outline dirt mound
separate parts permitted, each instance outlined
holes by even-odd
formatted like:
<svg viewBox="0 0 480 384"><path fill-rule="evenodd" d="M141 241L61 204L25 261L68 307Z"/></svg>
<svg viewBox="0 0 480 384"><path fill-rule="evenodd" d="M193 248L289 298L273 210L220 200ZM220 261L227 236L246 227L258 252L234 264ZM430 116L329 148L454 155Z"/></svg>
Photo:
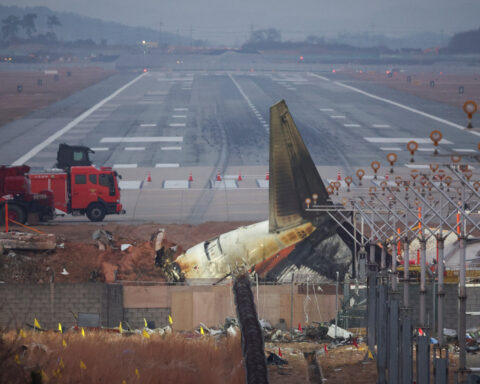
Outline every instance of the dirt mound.
<svg viewBox="0 0 480 384"><path fill-rule="evenodd" d="M248 223L222 222L209 222L197 226L189 225L167 225L151 224L131 225L110 223L101 225L95 224L52 224L35 227L43 232L56 234L57 238L57 249L53 252L13 251L0 256L0 281L22 283L36 283L49 282L53 278L55 282L84 282L88 281L111 282L116 280L129 281L164 281L165 277L161 269L155 266L155 254L151 238L160 228L164 228L166 232L166 247L177 246L176 255L189 248L197 243L216 236L224 232ZM99 249L97 241L92 238L93 233L98 230L109 231L113 237L112 241L103 250ZM131 246L126 249L127 243ZM122 251L122 245L126 248Z"/></svg>

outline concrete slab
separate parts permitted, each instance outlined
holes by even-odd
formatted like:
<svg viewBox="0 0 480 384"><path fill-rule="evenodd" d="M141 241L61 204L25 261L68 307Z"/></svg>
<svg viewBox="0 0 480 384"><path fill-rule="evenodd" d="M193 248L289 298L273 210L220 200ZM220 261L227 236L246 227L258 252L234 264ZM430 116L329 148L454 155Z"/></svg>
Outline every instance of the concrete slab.
<svg viewBox="0 0 480 384"><path fill-rule="evenodd" d="M228 179L220 181L215 180L211 180L211 188L214 189L237 189L238 187L236 180L232 179Z"/></svg>
<svg viewBox="0 0 480 384"><path fill-rule="evenodd" d="M119 186L121 190L136 190L141 189L143 180L129 180L131 181L124 180L120 180L119 182Z"/></svg>
<svg viewBox="0 0 480 384"><path fill-rule="evenodd" d="M261 179L256 179L257 186L260 188L264 188L268 189L269 187L269 180Z"/></svg>
<svg viewBox="0 0 480 384"><path fill-rule="evenodd" d="M163 184L163 188L166 189L188 189L190 188L190 184L188 180L165 180Z"/></svg>

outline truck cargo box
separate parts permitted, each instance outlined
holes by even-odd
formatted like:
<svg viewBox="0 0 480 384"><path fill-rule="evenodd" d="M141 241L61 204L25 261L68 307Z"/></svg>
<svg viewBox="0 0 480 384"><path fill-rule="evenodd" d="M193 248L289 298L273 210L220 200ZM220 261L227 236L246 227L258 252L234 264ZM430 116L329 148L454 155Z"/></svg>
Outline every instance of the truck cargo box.
<svg viewBox="0 0 480 384"><path fill-rule="evenodd" d="M29 174L28 176L30 180L32 193L40 193L41 191L48 190L52 191L54 195L55 209L59 210L63 213L68 213L68 205L69 199L68 195L67 180L68 176L67 173L42 173L38 174Z"/></svg>

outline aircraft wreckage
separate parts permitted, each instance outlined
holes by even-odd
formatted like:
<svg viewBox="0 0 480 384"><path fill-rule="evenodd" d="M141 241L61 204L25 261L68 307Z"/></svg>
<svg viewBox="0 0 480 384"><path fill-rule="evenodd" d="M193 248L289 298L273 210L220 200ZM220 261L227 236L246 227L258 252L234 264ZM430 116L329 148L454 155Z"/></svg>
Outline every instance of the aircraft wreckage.
<svg viewBox="0 0 480 384"><path fill-rule="evenodd" d="M283 100L270 107L269 219L225 233L196 245L180 255L173 261L170 257L165 257L160 263L169 279L173 281L180 281L202 279L222 279L239 268L248 270L286 250L293 249L285 259L280 262L275 271L269 271L270 278L274 272L277 278L287 271L295 264L297 269L305 267L332 279L336 271L346 272L351 261L353 243L345 233L337 226L327 213L314 213L306 211L306 199L313 199L317 205L332 205L323 182L287 107Z"/></svg>

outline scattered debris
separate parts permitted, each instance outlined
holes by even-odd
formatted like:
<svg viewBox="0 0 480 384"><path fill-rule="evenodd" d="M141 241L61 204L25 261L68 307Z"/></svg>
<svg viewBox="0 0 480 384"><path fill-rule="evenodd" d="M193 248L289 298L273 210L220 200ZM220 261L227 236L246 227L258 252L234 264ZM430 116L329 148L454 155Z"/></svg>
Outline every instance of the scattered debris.
<svg viewBox="0 0 480 384"><path fill-rule="evenodd" d="M69 273L64 267L62 271L60 274L65 276L69 275Z"/></svg>
<svg viewBox="0 0 480 384"><path fill-rule="evenodd" d="M107 246L111 246L113 242L113 235L111 232L104 230L95 230L92 235L92 239L96 242L98 247L100 251L105 251Z"/></svg>
<svg viewBox="0 0 480 384"><path fill-rule="evenodd" d="M120 248L122 252L130 248L131 247L133 246L130 244L121 244Z"/></svg>
<svg viewBox="0 0 480 384"><path fill-rule="evenodd" d="M7 233L0 233L0 249L7 250L21 250L44 251L48 251L56 249L56 236L52 234L35 234L20 232L9 232Z"/></svg>
<svg viewBox="0 0 480 384"><path fill-rule="evenodd" d="M267 365L287 365L288 363L288 361L282 358L276 354L272 352L270 352L268 357L267 358Z"/></svg>
<svg viewBox="0 0 480 384"><path fill-rule="evenodd" d="M336 333L335 330L335 325L333 324L328 328L328 332L327 334L330 338L335 339L349 339L353 337L352 333L342 328L337 326L336 329Z"/></svg>

